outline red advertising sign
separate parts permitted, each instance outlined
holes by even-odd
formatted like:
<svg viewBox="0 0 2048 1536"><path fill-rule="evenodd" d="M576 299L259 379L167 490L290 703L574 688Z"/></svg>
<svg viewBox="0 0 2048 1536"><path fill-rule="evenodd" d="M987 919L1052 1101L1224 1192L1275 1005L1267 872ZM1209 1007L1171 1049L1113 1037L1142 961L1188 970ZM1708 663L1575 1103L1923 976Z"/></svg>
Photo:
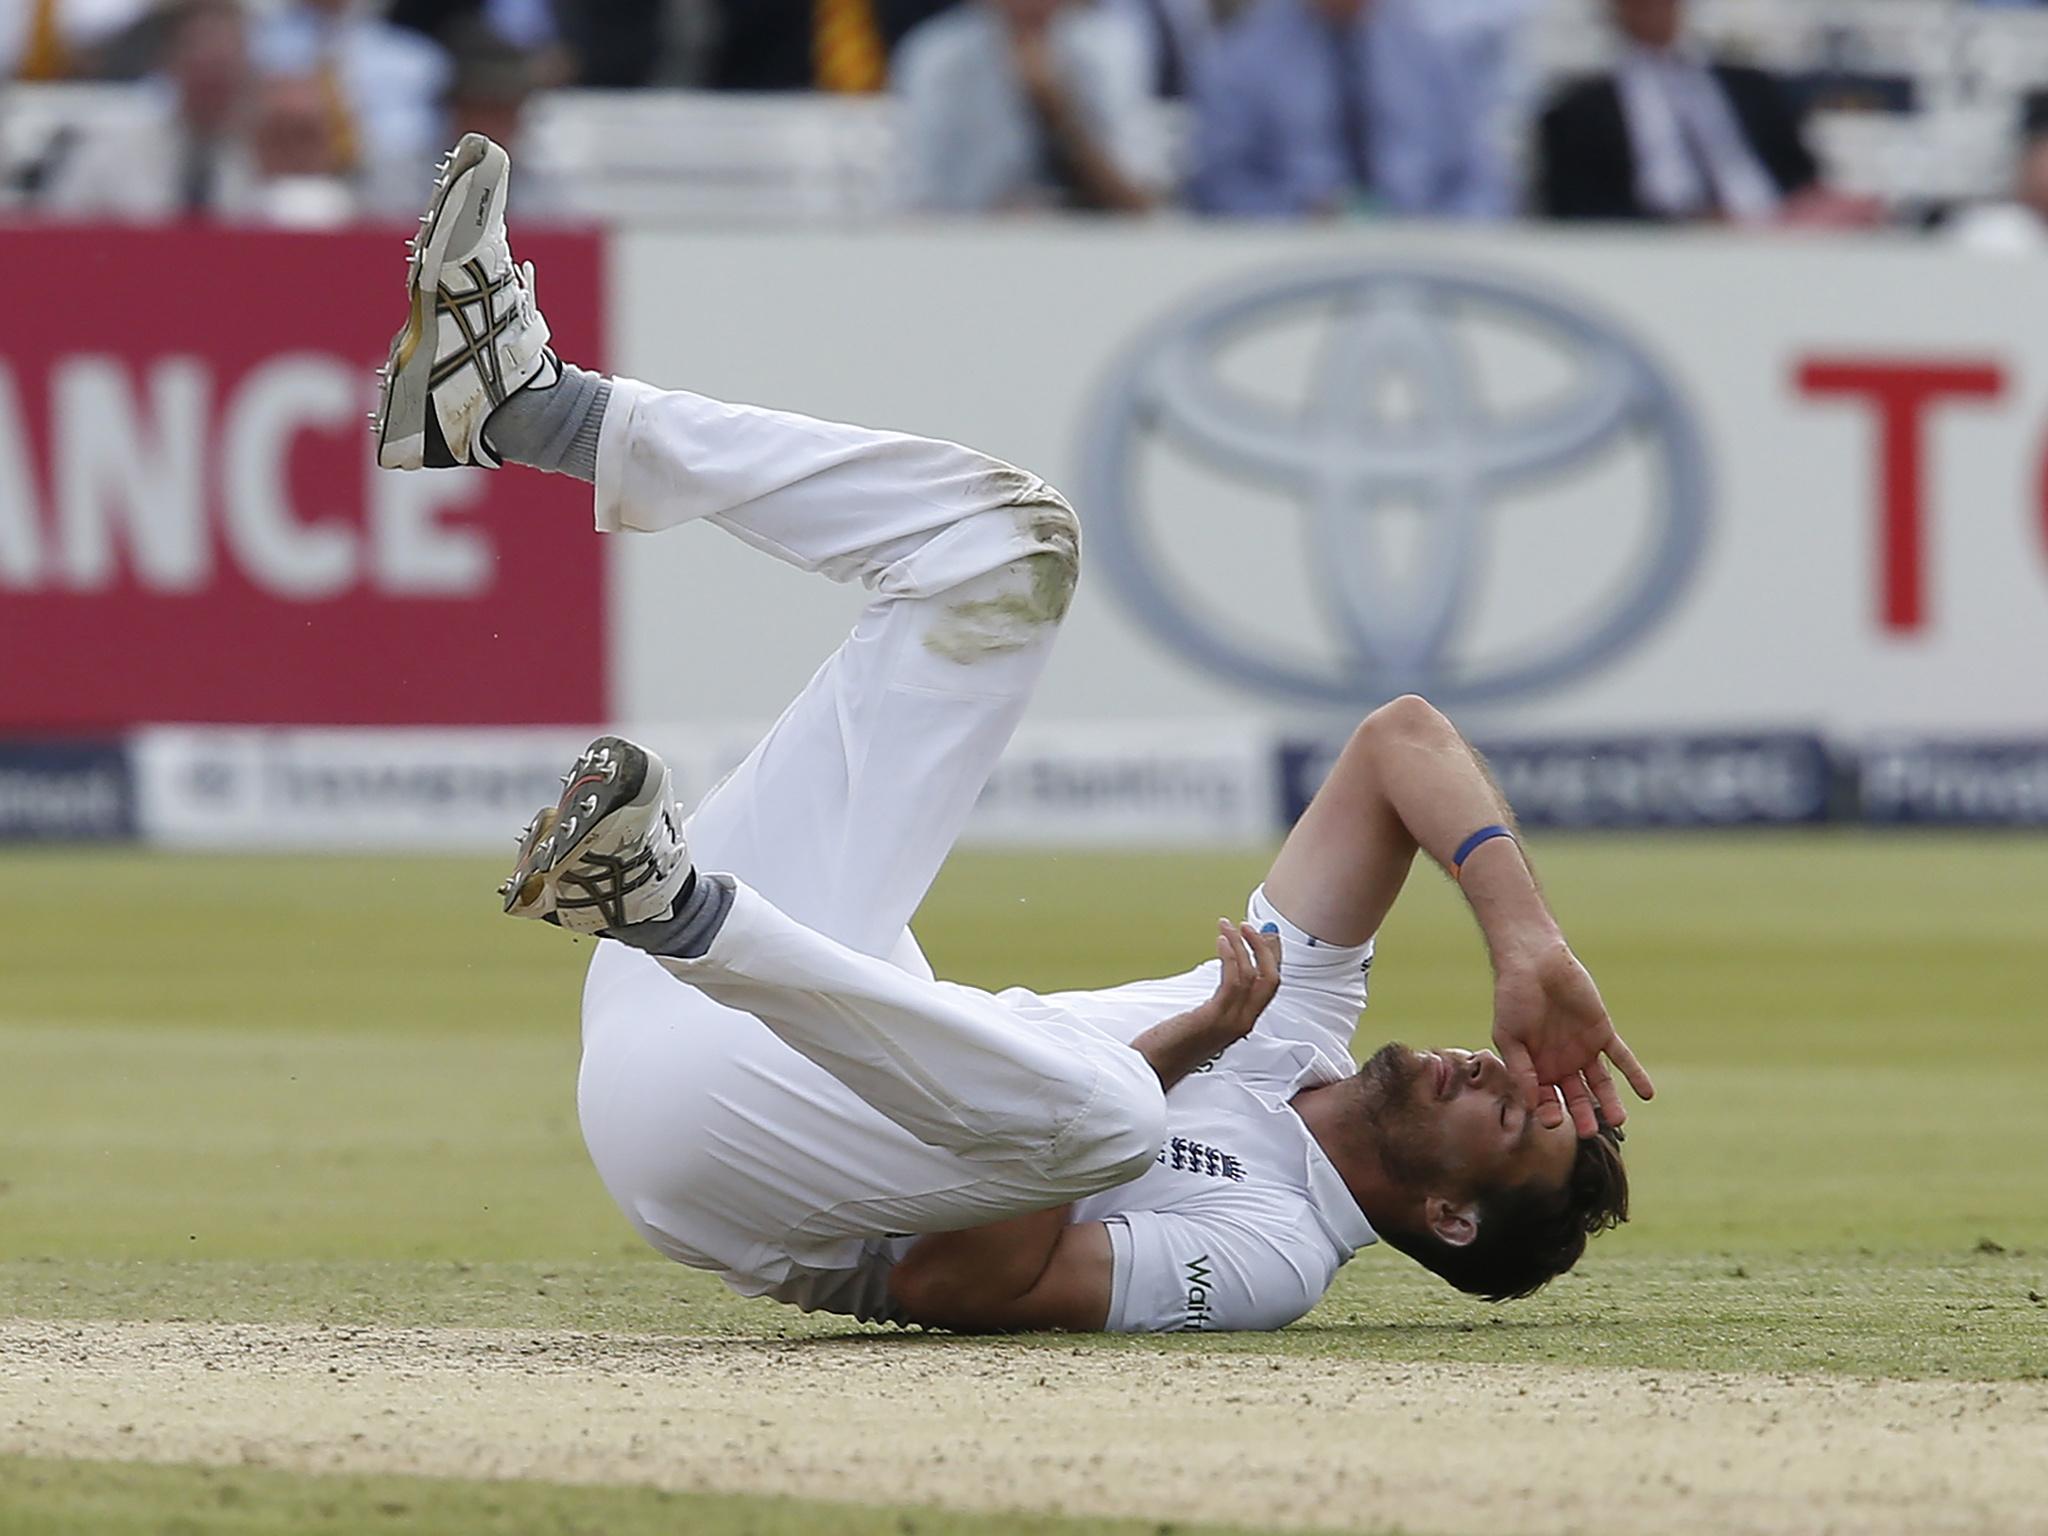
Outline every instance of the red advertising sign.
<svg viewBox="0 0 2048 1536"><path fill-rule="evenodd" d="M378 472L364 416L374 403L372 375L403 315L403 236L385 231L322 236L234 231L16 228L0 237L0 730L99 730L142 722L474 724L585 722L606 713L603 574L585 485L522 471ZM559 351L595 367L603 338L602 247L598 237L555 233L515 240L519 257L534 260Z"/></svg>

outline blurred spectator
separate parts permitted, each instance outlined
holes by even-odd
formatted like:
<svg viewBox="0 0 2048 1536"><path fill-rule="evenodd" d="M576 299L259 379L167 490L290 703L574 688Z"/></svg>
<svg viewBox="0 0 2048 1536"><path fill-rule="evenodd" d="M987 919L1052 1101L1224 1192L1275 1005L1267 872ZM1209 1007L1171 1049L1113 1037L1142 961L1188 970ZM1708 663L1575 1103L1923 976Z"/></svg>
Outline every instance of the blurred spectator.
<svg viewBox="0 0 2048 1536"><path fill-rule="evenodd" d="M1054 206L1135 213L1151 206L1158 175L1143 36L1123 16L1072 0L971 0L912 32L896 56L896 77L905 105L904 137L911 207L929 211L980 212Z"/></svg>
<svg viewBox="0 0 2048 1536"><path fill-rule="evenodd" d="M1483 82L1467 76L1418 4L1407 0L1260 0L1221 33L1197 84L1192 202L1204 212L1229 215L1308 216L1364 205L1406 215L1494 217L1510 211L1508 171L1494 134L1495 104L1480 97Z"/></svg>
<svg viewBox="0 0 2048 1536"><path fill-rule="evenodd" d="M171 12L161 76L151 84L161 95L161 114L130 131L103 132L88 137L54 175L47 202L53 211L65 215L151 222L176 218L239 216L251 206L257 176L247 135L248 115L254 88L243 18L237 0L186 0Z"/></svg>
<svg viewBox="0 0 2048 1536"><path fill-rule="evenodd" d="M1428 28L1450 54L1455 77L1464 83L1467 97L1488 116L1482 128L1497 152L1497 163L1512 169L1502 174L1511 210L1522 201L1517 181L1535 120L1541 81L1530 42L1545 0L1430 0L1425 17Z"/></svg>
<svg viewBox="0 0 2048 1536"><path fill-rule="evenodd" d="M822 90L871 94L888 83L891 52L915 27L952 6L956 0L716 0L717 33L708 83L715 88L745 91Z"/></svg>
<svg viewBox="0 0 2048 1536"><path fill-rule="evenodd" d="M338 156L339 146L332 130L331 108L325 84L315 77L279 77L264 80L257 93L251 136L258 181L242 216L252 221L291 229L327 229L347 224L357 213L357 194Z"/></svg>
<svg viewBox="0 0 2048 1536"><path fill-rule="evenodd" d="M409 206L417 198L428 167L448 142L442 108L452 73L444 50L414 31L384 21L370 0L294 0L261 21L254 36L258 68L266 75L318 81L326 102L335 162L344 174L357 176L368 189L371 203L379 207Z"/></svg>
<svg viewBox="0 0 2048 1536"><path fill-rule="evenodd" d="M1542 212L1561 219L1616 219L1856 222L1849 207L1820 188L1818 163L1805 142L1803 118L1781 81L1761 71L1718 62L1685 35L1682 0L1611 0L1613 18L1625 45L1617 71L1568 86L1543 114L1538 137L1537 197Z"/></svg>
<svg viewBox="0 0 2048 1536"><path fill-rule="evenodd" d="M2009 197L1959 210L1948 219L1945 230L1960 247L1983 254L2024 256L2037 254L2048 248L2048 97L2037 93L2028 98L2020 138L2018 162Z"/></svg>
<svg viewBox="0 0 2048 1536"><path fill-rule="evenodd" d="M669 6L662 0L570 0L557 10L563 39L576 61L575 82L585 87L608 89L639 87L653 83L665 52Z"/></svg>
<svg viewBox="0 0 2048 1536"><path fill-rule="evenodd" d="M97 74L99 49L139 20L150 8L150 0L0 0L0 80L49 81Z"/></svg>
<svg viewBox="0 0 2048 1536"><path fill-rule="evenodd" d="M460 53L463 41L476 35L477 26L499 43L527 53L537 53L553 45L559 36L552 0L394 0L386 14L394 25L420 31L453 53Z"/></svg>
<svg viewBox="0 0 2048 1536"><path fill-rule="evenodd" d="M1198 70L1216 33L1215 0L1100 0L1108 8L1126 13L1140 28L1147 43L1153 94L1162 99L1180 99L1189 95Z"/></svg>
<svg viewBox="0 0 2048 1536"><path fill-rule="evenodd" d="M522 222L563 218L567 212L566 190L552 166L526 152L524 128L525 109L539 83L543 57L514 45L477 16L453 25L444 36L455 61L455 80L450 99L451 137L477 131L509 148L518 167L512 190L516 215Z"/></svg>
<svg viewBox="0 0 2048 1536"><path fill-rule="evenodd" d="M469 132L480 133L507 147L518 160L524 110L535 88L535 64L532 56L476 16L452 25L441 37L454 59L454 77L449 99L451 141Z"/></svg>

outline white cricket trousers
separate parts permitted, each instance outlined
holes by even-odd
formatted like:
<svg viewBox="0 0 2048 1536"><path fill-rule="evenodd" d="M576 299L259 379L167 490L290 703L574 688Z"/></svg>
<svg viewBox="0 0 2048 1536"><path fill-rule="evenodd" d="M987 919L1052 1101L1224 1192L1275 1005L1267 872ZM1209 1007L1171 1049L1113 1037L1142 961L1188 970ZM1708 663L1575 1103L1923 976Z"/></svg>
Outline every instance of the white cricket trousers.
<svg viewBox="0 0 2048 1536"><path fill-rule="evenodd" d="M729 920L702 961L657 960L607 940L598 946L586 984L579 1110L587 1145L607 1189L647 1240L670 1257L721 1273L737 1289L864 1315L884 1315L875 1260L892 1238L981 1224L1081 1198L1135 1178L1155 1157L1164 1135L1164 1093L1142 1057L1064 1008L1022 991L995 995L934 980L907 927L1018 721L1045 663L1078 572L1078 523L1065 501L1039 478L957 445L822 422L618 381L602 428L595 495L599 529L652 533L703 520L782 560L873 592L854 629L741 766L699 805L687 829L693 862L741 882ZM714 667L747 637L713 632L679 667Z"/></svg>

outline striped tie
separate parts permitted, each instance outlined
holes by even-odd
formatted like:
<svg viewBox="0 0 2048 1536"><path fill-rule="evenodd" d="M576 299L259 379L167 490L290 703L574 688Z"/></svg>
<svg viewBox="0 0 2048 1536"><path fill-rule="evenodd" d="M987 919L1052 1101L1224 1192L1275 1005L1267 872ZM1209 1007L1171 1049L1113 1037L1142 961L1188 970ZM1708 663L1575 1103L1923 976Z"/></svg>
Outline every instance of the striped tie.
<svg viewBox="0 0 2048 1536"><path fill-rule="evenodd" d="M887 79L887 54L874 11L873 0L814 0L813 25L813 58L817 87L826 91L846 93L871 93L881 90Z"/></svg>
<svg viewBox="0 0 2048 1536"><path fill-rule="evenodd" d="M47 81L63 79L71 73L72 63L58 22L59 0L35 0L24 51L18 70L19 78L26 81Z"/></svg>

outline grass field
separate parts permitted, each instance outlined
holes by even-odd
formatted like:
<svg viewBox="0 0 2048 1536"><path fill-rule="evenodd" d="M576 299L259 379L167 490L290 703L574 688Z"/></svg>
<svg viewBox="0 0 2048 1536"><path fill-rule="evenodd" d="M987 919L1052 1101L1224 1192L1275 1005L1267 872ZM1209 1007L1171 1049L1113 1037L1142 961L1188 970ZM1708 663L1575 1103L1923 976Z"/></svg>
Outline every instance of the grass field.
<svg viewBox="0 0 2048 1536"><path fill-rule="evenodd" d="M1412 1531L1498 1530L1492 1507L1390 1469L1393 1451L1563 1460L1595 1436L1615 1446L1616 1475L1684 1491L1622 1528L2048 1530L2048 845L2012 840L1817 837L1539 841L1551 898L1662 1091L1629 1124L1637 1218L1543 1298L1501 1310L1463 1300L1385 1250L1361 1254L1317 1314L1278 1337L979 1341L873 1333L751 1302L643 1252L588 1170L572 1112L581 954L561 938L496 917L488 864L0 854L0 1530L563 1530L1077 1532L1122 1515ZM1093 985L1190 964L1263 866L1246 856L964 856L950 867L918 925L940 974L985 984ZM1384 937L1362 1041L1479 1044L1487 1031L1484 959L1451 890L1420 877ZM1579 1529L1606 1522L1593 1490L1571 1488L1519 1529ZM1191 1421L1231 1437L1233 1461L1189 1469L1164 1448ZM1517 1462L1476 1492L1525 1499L1536 1471ZM1774 1484L1738 1447L1787 1458ZM1668 1409L1672 1461L1643 1436ZM1231 1485L1196 1498L1202 1469Z"/></svg>

